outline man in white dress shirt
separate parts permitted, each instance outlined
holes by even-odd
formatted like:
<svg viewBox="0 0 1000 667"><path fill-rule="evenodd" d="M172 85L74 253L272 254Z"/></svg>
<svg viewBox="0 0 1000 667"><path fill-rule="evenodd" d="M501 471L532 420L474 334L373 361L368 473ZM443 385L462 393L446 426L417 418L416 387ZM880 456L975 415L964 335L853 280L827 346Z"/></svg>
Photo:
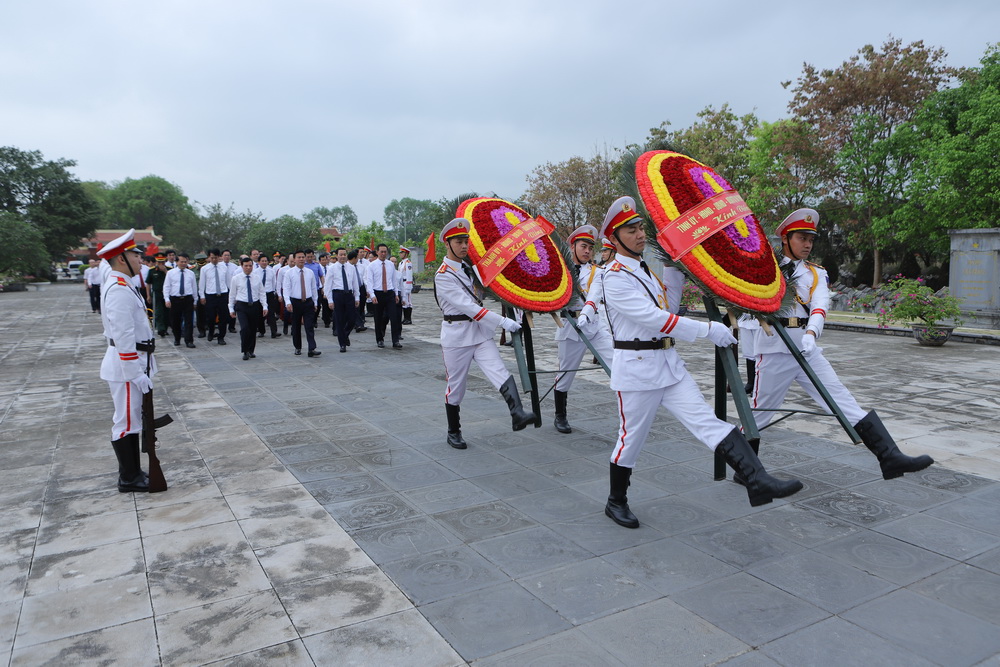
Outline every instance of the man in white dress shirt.
<svg viewBox="0 0 1000 667"><path fill-rule="evenodd" d="M341 354L346 352L346 348L350 345L350 334L356 323L356 309L360 304L360 292L355 267L347 263L347 250L342 247L335 250L336 261L328 264L326 276L324 282L324 290L328 303L332 304L334 332L338 339Z"/></svg>
<svg viewBox="0 0 1000 667"><path fill-rule="evenodd" d="M255 357L256 339L260 321L268 314L267 298L260 276L253 273L254 263L252 258L245 256L240 259L241 273L233 277L229 287L228 308L230 316L239 321L240 328L241 350L244 361Z"/></svg>
<svg viewBox="0 0 1000 667"><path fill-rule="evenodd" d="M461 434L460 405L465 393L467 378L471 363L474 359L487 378L500 392L507 403L512 420L512 429L517 432L535 421L536 416L523 408L515 380L504 365L493 337L496 325L514 334L521 328L517 322L493 312L483 306L472 279L472 269L462 261L468 256L469 222L463 218L457 218L445 225L438 238L446 248L447 254L435 276L435 296L443 315L440 337L447 378L445 405L448 424L447 443L455 449L464 449L468 447Z"/></svg>
<svg viewBox="0 0 1000 667"><path fill-rule="evenodd" d="M375 304L375 327L376 343L379 348L384 348L384 340L387 323L389 325L393 349L401 349L400 337L402 332L400 309L399 310L400 298L397 270L388 259L388 247L385 243L377 245L377 259L368 264L365 281L369 288L369 301Z"/></svg>
<svg viewBox="0 0 1000 667"><path fill-rule="evenodd" d="M265 292L266 302L266 316L261 318L257 334L262 338L266 332L265 327L270 327L272 339L281 336L277 331L277 315L279 308L278 304L276 267L271 266L265 253L261 253L258 258L256 272L261 281Z"/></svg>
<svg viewBox="0 0 1000 667"><path fill-rule="evenodd" d="M88 268L84 270L83 274L85 290L89 293L90 304L92 309L92 313L100 313L101 306L100 302L101 298L101 289L102 283L101 276L101 272L98 266L98 260L90 259Z"/></svg>
<svg viewBox="0 0 1000 667"><path fill-rule="evenodd" d="M287 311L291 311L292 338L295 355L301 355L302 339L302 329L304 325L307 340L309 357L318 357L322 353L317 349L314 334L314 327L319 306L316 274L305 265L306 251L300 249L294 253L294 266L282 272L283 285L281 298Z"/></svg>
<svg viewBox="0 0 1000 667"><path fill-rule="evenodd" d="M208 257L209 263L200 269L199 282L199 291L200 301L204 308L209 342L218 335L218 345L226 345L225 337L229 324L229 289L233 276L230 271L227 264L222 261L222 254L217 248L208 250ZM215 333L216 327L218 321L218 334Z"/></svg>
<svg viewBox="0 0 1000 667"><path fill-rule="evenodd" d="M174 345L179 347L182 334L188 348L196 347L193 340L194 299L198 292L197 282L193 272L188 267L189 256L185 253L180 253L176 259L176 267L168 271L164 283L164 303L170 314L171 328L174 335Z"/></svg>
<svg viewBox="0 0 1000 667"><path fill-rule="evenodd" d="M603 223L602 235L616 245L616 260L610 264L604 277L604 294L614 349L610 387L617 392L620 426L610 461L610 491L605 513L618 524L630 528L638 528L638 520L628 507L627 494L631 474L642 449L658 408L662 405L698 439L711 450L721 449L727 461L747 479L747 492L752 507L801 491L802 483L796 480L783 481L769 476L740 430L716 417L674 348L675 338L687 342L706 337L717 346L724 347L736 342L726 326L716 322L701 322L676 315L684 276L675 268L676 280L670 279L667 286L652 274L642 258L645 242L644 224L631 197L621 197L612 204Z"/></svg>

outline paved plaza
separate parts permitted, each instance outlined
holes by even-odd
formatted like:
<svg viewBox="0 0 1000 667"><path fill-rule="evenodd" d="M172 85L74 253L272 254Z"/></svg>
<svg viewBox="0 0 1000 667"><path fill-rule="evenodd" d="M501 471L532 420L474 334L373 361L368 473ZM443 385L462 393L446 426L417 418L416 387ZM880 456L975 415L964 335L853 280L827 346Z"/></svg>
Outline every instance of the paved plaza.
<svg viewBox="0 0 1000 667"><path fill-rule="evenodd" d="M1000 347L955 343L931 349L897 337L830 331L821 339L826 355L863 406L876 408L906 454L930 453L939 463L918 474L884 482L868 450L851 445L832 418L795 416L764 432L761 457L772 473L801 478L806 489L791 498L751 509L742 486L712 480L712 455L662 410L637 467L628 498L643 526L623 529L604 516L610 448L617 430L616 402L601 371L581 373L569 396L570 436L553 430L551 395L543 404L544 426L513 433L503 399L475 368L461 412L468 451L445 444L444 372L438 339L439 313L428 290L414 295L414 326L404 327L404 350L376 349L371 327L341 355L329 329L316 330L322 357L293 356L290 337L259 339L256 359L242 362L237 335L224 347L199 338L193 351L159 339L156 408L176 421L161 431L158 452L170 489L160 494L118 494L110 436L111 396L97 373L106 348L100 325L79 285L54 285L41 292L0 294L0 660L12 665L598 665L977 665L1000 660ZM702 341L682 345L679 352L710 399L713 348ZM538 317L539 367L556 368L551 318Z"/></svg>

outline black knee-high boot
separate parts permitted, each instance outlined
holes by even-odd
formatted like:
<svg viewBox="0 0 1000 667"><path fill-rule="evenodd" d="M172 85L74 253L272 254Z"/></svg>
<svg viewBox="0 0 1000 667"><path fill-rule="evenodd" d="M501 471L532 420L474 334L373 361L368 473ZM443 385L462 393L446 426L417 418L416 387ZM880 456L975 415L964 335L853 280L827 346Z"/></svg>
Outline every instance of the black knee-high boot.
<svg viewBox="0 0 1000 667"><path fill-rule="evenodd" d="M460 416L460 406L456 405L452 405L446 402L446 411L448 423L448 430L447 441L450 446L457 449L467 449L467 444L463 438L461 431Z"/></svg>
<svg viewBox="0 0 1000 667"><path fill-rule="evenodd" d="M933 459L929 456L925 455L914 457L907 456L900 451L876 412L872 410L861 420L854 427L866 446L878 459L884 480L888 480L901 476L905 473L914 472L924 469L934 463Z"/></svg>
<svg viewBox="0 0 1000 667"><path fill-rule="evenodd" d="M148 479L140 468L140 446L138 434L129 434L117 440L111 441L119 463L119 471L118 488L119 492L148 492Z"/></svg>
<svg viewBox="0 0 1000 667"><path fill-rule="evenodd" d="M555 412L554 425L557 431L561 433L572 433L572 429L568 422L567 415L567 402L568 392L563 392L555 389L554 393L555 407Z"/></svg>
<svg viewBox="0 0 1000 667"><path fill-rule="evenodd" d="M744 388L746 394L752 394L755 382L755 361L752 359L746 359L747 382Z"/></svg>
<svg viewBox="0 0 1000 667"><path fill-rule="evenodd" d="M743 477L751 506L757 506L769 503L775 498L782 498L793 494L804 488L799 480L780 480L768 474L747 440L739 430L734 428L717 447L723 454L727 463Z"/></svg>
<svg viewBox="0 0 1000 667"><path fill-rule="evenodd" d="M627 499L627 490L630 484L632 469L610 463L610 491L605 510L605 514L618 524L628 528L639 528L639 522L628 506Z"/></svg>
<svg viewBox="0 0 1000 667"><path fill-rule="evenodd" d="M504 398L508 406L512 420L512 430L517 431L521 430L536 421L536 416L531 412L524 409L521 400L516 384L513 377L509 377L506 381L500 388L500 392Z"/></svg>

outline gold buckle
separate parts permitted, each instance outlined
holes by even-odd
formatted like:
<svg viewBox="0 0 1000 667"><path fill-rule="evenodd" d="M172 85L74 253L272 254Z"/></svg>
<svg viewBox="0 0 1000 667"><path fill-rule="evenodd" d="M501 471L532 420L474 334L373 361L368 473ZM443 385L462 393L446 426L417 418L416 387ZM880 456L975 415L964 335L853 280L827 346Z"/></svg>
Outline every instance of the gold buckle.
<svg viewBox="0 0 1000 667"><path fill-rule="evenodd" d="M798 317L791 317L789 318L788 319L788 326L793 328L797 328L800 326Z"/></svg>

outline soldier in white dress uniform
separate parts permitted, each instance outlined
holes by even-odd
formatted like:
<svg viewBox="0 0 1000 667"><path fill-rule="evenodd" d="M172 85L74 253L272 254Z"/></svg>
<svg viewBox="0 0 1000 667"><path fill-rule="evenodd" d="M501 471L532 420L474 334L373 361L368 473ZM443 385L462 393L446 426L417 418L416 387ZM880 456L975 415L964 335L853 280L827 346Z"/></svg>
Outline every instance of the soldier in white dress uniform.
<svg viewBox="0 0 1000 667"><path fill-rule="evenodd" d="M447 253L435 277L435 296L443 315L440 337L446 370L447 382L445 404L448 423L448 444L457 449L465 449L467 445L462 436L460 422L460 404L465 393L468 371L474 359L489 381L500 391L508 405L514 431L521 430L537 419L533 413L524 409L514 378L504 365L493 337L497 325L514 334L521 328L517 322L486 309L476 291L472 275L473 269L462 262L468 256L469 222L463 218L456 218L444 226L439 238Z"/></svg>
<svg viewBox="0 0 1000 667"><path fill-rule="evenodd" d="M119 465L118 491L123 492L148 492L148 478L140 467L140 435L142 428L142 395L151 390L156 369L156 364L152 354L155 346L155 337L148 319L145 302L131 279L140 272L140 255L134 243L133 229L98 250L98 255L109 263L110 270L102 286L101 303L101 314L108 345L100 370L100 377L108 383L114 404L114 411L111 440Z"/></svg>
<svg viewBox="0 0 1000 667"><path fill-rule="evenodd" d="M412 302L411 298L413 287L413 267L410 259L411 249L404 246L400 246L399 251L399 260L397 271L399 275L400 285L400 304L403 316L402 325L412 325Z"/></svg>
<svg viewBox="0 0 1000 667"><path fill-rule="evenodd" d="M790 288L796 291L796 304L779 312L780 321L786 328L792 341L803 354L820 381L871 452L878 458L884 479L890 479L926 468L934 462L930 456L909 457L901 452L874 410L866 412L842 383L816 343L822 335L830 298L827 273L823 267L808 261L817 232L818 212L804 207L790 214L779 226L777 232L782 238L783 256L779 263ZM769 424L774 413L769 411L780 408L792 383L796 382L823 409L828 408L817 390L778 335L768 336L762 328L755 329L756 374L751 403L758 430ZM751 443L755 449L759 446L759 440ZM742 478L733 477L735 481L742 483Z"/></svg>
<svg viewBox="0 0 1000 667"><path fill-rule="evenodd" d="M644 227L631 197L621 197L610 207L603 224L602 235L615 243L617 255L604 276L605 309L613 339L614 352L610 387L618 396L620 428L610 460L610 492L605 513L618 524L635 529L640 524L628 506L626 496L632 470L639 456L659 406L663 406L697 438L712 450L720 449L729 463L749 480L747 490L751 505L758 506L797 492L803 487L798 480L779 480L769 475L740 431L715 416L673 346L676 339L688 342L707 337L717 346L724 347L736 342L728 328L717 322L701 322L676 315L683 279L679 271L669 288L651 274L641 256L645 246Z"/></svg>
<svg viewBox="0 0 1000 667"><path fill-rule="evenodd" d="M591 302L589 293L596 279L603 273L602 269L590 263L598 232L592 225L584 225L573 231L568 238L574 264L571 272L583 294L587 295L587 302ZM612 341L609 333L596 318L591 318L580 314L585 301L575 292L567 306L568 316L576 318L579 326L603 359L610 360L613 354ZM563 327L556 329L555 339L558 343L559 369L578 369L588 348L571 324L565 323ZM574 370L568 370L558 376L554 391L555 412L554 427L561 433L571 433L572 429L567 418L567 398L576 374Z"/></svg>

